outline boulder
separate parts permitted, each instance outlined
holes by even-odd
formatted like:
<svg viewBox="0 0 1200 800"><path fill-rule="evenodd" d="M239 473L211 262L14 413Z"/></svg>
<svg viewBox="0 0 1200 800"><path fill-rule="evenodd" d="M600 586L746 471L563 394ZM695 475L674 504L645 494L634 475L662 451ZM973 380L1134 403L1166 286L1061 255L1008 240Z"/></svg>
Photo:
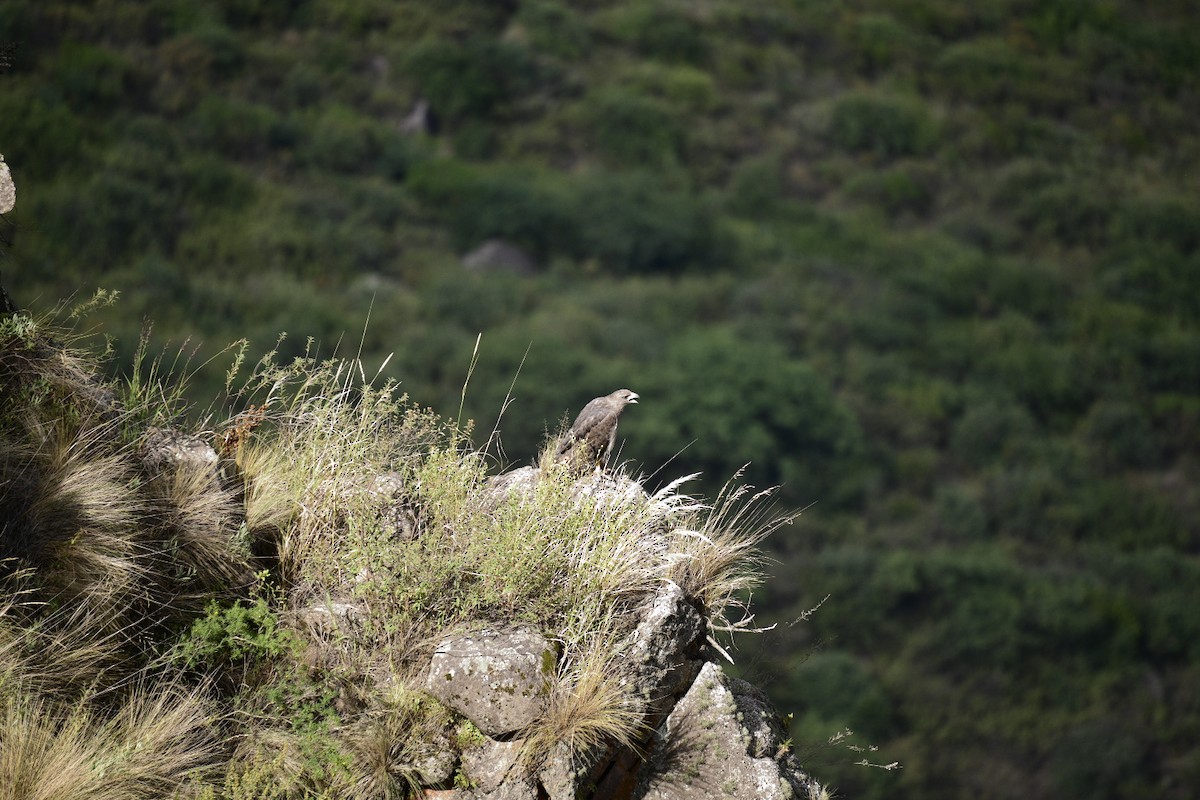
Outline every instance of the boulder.
<svg viewBox="0 0 1200 800"><path fill-rule="evenodd" d="M742 797L746 800L781 800L819 798L824 793L819 785L804 773L785 747L782 726L761 693L741 681L727 677L718 664L706 663L693 684L657 731L652 752L643 767L634 797L640 800L725 800Z"/></svg>
<svg viewBox="0 0 1200 800"><path fill-rule="evenodd" d="M520 741L502 742L486 739L482 743L463 749L461 756L462 772L478 792L493 792L504 782L519 760L523 743Z"/></svg>
<svg viewBox="0 0 1200 800"><path fill-rule="evenodd" d="M474 271L504 271L519 275L532 275L535 271L536 265L532 258L517 246L502 240L491 239L461 258L463 266Z"/></svg>
<svg viewBox="0 0 1200 800"><path fill-rule="evenodd" d="M677 696L690 686L700 671L705 629L704 618L687 600L682 589L675 582L668 581L656 597L630 639L627 651L630 660L637 665L639 687L647 700L660 697Z"/></svg>
<svg viewBox="0 0 1200 800"><path fill-rule="evenodd" d="M219 460L217 452L204 438L173 429L153 427L148 427L140 448L143 462L151 472L161 472L169 466L194 468L200 471L211 470L215 476L217 465Z"/></svg>
<svg viewBox="0 0 1200 800"><path fill-rule="evenodd" d="M534 631L497 632L484 631L477 634L457 637L443 642L433 656L426 681L427 691L446 705L471 721L485 734L492 737L504 736L525 728L538 719L545 711L550 680L554 674L557 657L556 646Z"/></svg>
<svg viewBox="0 0 1200 800"><path fill-rule="evenodd" d="M701 669L704 643L705 623L702 617L688 601L679 585L668 581L643 613L641 622L625 643L624 650L632 667L632 680L645 708L645 720L648 734L639 744L644 747L680 696L690 687ZM597 797L614 798L629 798L637 780L642 758L638 752L626 749L615 753L595 780Z"/></svg>

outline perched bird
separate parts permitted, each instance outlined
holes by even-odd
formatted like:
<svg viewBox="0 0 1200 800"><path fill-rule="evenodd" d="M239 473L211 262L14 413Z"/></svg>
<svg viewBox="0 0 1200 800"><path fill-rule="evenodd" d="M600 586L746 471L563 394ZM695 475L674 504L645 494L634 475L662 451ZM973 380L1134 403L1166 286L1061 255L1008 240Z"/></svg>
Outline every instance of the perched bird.
<svg viewBox="0 0 1200 800"><path fill-rule="evenodd" d="M604 466L615 443L618 420L625 405L638 403L639 395L627 389L620 389L608 395L593 399L582 409L568 432L558 444L555 460L572 462L581 466L587 465Z"/></svg>

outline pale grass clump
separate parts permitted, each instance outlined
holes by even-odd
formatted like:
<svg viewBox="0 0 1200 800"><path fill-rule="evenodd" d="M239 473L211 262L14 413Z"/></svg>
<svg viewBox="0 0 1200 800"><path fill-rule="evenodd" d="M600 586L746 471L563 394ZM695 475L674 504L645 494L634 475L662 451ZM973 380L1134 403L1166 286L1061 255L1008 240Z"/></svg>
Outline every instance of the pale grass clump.
<svg viewBox="0 0 1200 800"><path fill-rule="evenodd" d="M345 737L352 756L356 774L352 789L353 796L400 800L419 794L423 779L422 768L425 762L451 734L453 718L449 710L428 696L399 683L388 693L380 710L368 715L346 731Z"/></svg>
<svg viewBox="0 0 1200 800"><path fill-rule="evenodd" d="M209 465L203 462L184 460L167 468L148 483L153 496L156 521L175 561L184 572L191 594L220 595L222 589L245 580L247 571L245 543L238 541L236 534L240 515L236 494L218 481Z"/></svg>
<svg viewBox="0 0 1200 800"><path fill-rule="evenodd" d="M671 551L666 576L680 586L686 595L699 601L712 632L752 631L753 616L749 611L749 595L762 581L762 558L759 546L771 533L794 520L799 513L775 514L767 503L775 491L771 489L754 492L753 488L730 481L720 492L715 504L693 518L691 525L679 525L671 534Z"/></svg>
<svg viewBox="0 0 1200 800"><path fill-rule="evenodd" d="M431 413L412 408L392 383L378 388L367 382L359 362L299 360L288 366L276 365L269 354L258 366L240 393L246 400L259 400L266 419L235 456L244 481L246 522L251 531L276 537L281 578L289 585L305 580L318 584L325 582L324 569L335 569L344 545L341 536L347 517L372 502L363 489L373 477L389 471L404 471L441 432L440 423Z"/></svg>
<svg viewBox="0 0 1200 800"><path fill-rule="evenodd" d="M126 454L94 455L79 440L48 444L42 456L26 466L37 473L36 488L24 513L11 523L41 566L48 592L66 603L80 603L95 612L94 619L105 627L120 626L130 597L147 578L149 567L143 546L138 542L137 528L147 510L142 497L130 487L132 474Z"/></svg>
<svg viewBox="0 0 1200 800"><path fill-rule="evenodd" d="M561 660L549 695L547 710L524 742L524 755L527 762L538 762L561 744L580 754L588 754L610 745L633 748L645 730L643 702L633 691L622 660L620 642L612 638L612 632L599 632L584 652L577 652L574 658Z"/></svg>
<svg viewBox="0 0 1200 800"><path fill-rule="evenodd" d="M97 623L95 611L81 607L43 617L36 616L41 604L29 600L29 593L17 588L25 575L18 573L0 584L0 590L10 598L0 608L0 698L13 694L39 696L62 702L73 702L91 687L119 680L137 668L123 651L120 633L107 632Z"/></svg>
<svg viewBox="0 0 1200 800"><path fill-rule="evenodd" d="M211 774L219 758L209 706L197 693L173 685L135 687L111 714L100 714L92 703L60 704L29 695L6 694L0 701L0 788L0 797L54 800L85 797L100 800L148 800L170 796L188 783Z"/></svg>

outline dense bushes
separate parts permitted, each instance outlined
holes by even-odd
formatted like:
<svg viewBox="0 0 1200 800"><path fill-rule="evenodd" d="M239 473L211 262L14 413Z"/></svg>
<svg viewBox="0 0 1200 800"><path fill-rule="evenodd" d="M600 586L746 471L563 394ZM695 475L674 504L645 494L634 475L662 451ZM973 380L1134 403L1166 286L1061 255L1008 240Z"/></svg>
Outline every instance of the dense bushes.
<svg viewBox="0 0 1200 800"><path fill-rule="evenodd" d="M620 174L591 173L570 181L527 167L472 167L453 162L429 161L417 167L408 183L414 193L448 224L457 247L464 252L490 238L505 238L531 250L541 260L557 255L582 260L595 259L614 273L674 271L717 264L730 256L730 243L716 227L711 211L701 201L665 187L648 172Z"/></svg>

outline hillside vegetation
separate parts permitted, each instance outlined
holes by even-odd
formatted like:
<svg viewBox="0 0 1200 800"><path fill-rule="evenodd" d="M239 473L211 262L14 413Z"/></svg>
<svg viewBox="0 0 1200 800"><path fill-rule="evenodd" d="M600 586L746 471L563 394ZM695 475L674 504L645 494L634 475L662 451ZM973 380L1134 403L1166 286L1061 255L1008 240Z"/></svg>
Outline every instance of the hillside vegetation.
<svg viewBox="0 0 1200 800"><path fill-rule="evenodd" d="M795 718L794 739L818 744L848 726L905 768L893 773L855 767L836 749L816 771L851 797L1188 798L1200 774L1200 194L1200 26L1184 0L1004 0L972 5L949 0L501 2L174 0L93 3L16 1L0 7L0 44L13 43L0 79L0 145L21 191L7 228L6 286L35 308L96 285L122 293L98 324L114 337L117 369L131 371L143 317L154 321L154 342L180 348L200 410L220 394L229 358L208 359L243 336L258 353L276 346L283 362L307 352L356 354L422 404L499 436L503 461L529 463L547 431L593 396L627 385L644 398L622 421L623 455L651 475L703 471L710 492L746 462L755 485L782 484L782 502L810 510L775 541L774 577L756 596L760 621L780 628L743 645L737 660ZM538 265L532 275L463 269L460 256L493 237L521 246ZM427 134L404 134L403 122L424 98L437 122ZM805 624L788 624L830 595Z"/></svg>

